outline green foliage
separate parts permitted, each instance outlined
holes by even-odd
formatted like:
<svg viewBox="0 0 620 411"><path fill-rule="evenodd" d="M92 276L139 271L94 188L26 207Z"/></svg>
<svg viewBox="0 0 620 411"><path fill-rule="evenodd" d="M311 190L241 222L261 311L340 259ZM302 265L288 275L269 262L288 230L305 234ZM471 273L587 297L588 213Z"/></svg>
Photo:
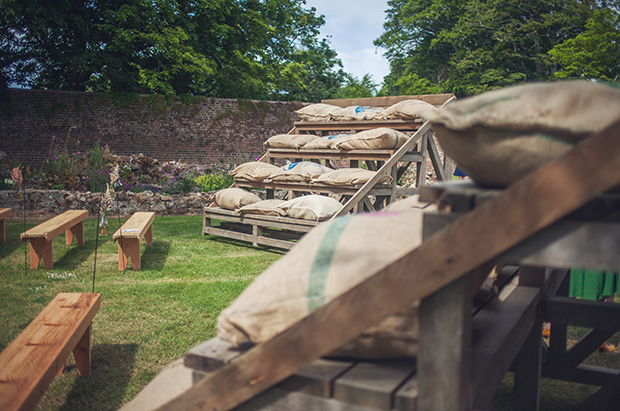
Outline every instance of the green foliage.
<svg viewBox="0 0 620 411"><path fill-rule="evenodd" d="M375 45L385 47L391 66L391 73L385 79L380 95L452 92L460 96L471 95L513 84L552 79L557 68L548 52L564 42L569 41L587 30L586 23L603 6L595 0L554 0L550 1L534 0L471 0L467 1L449 0L389 0L384 33L375 41ZM587 44L591 52L614 37L589 36L593 40ZM605 10L605 15L617 15L617 8ZM597 61L605 63L603 51ZM553 57L558 61L561 57L559 50ZM572 58L567 49L564 55L567 59Z"/></svg>
<svg viewBox="0 0 620 411"><path fill-rule="evenodd" d="M230 187L234 183L234 179L229 174L223 175L210 174L206 174L194 179L194 181L201 192L206 192L215 191Z"/></svg>
<svg viewBox="0 0 620 411"><path fill-rule="evenodd" d="M346 84L342 88L338 90L334 96L334 98L342 99L351 98L358 98L371 97L376 94L377 84L373 80L371 74L365 74L361 80L348 74Z"/></svg>
<svg viewBox="0 0 620 411"><path fill-rule="evenodd" d="M319 27L324 24L324 17L316 15L316 9L304 7L304 0L206 0L184 1L160 0L151 2L140 0L83 0L56 2L45 0L31 0L26 2L0 1L0 86L11 82L41 88L102 92L106 91L169 95L193 95L285 100L318 100L332 96L344 80L340 62L326 40L318 41Z"/></svg>
<svg viewBox="0 0 620 411"><path fill-rule="evenodd" d="M586 30L574 38L566 40L549 51L552 60L560 65L560 69L553 74L557 78L564 79L571 78L594 79L608 81L618 81L620 77L620 14L612 9L604 9L596 11L586 24Z"/></svg>

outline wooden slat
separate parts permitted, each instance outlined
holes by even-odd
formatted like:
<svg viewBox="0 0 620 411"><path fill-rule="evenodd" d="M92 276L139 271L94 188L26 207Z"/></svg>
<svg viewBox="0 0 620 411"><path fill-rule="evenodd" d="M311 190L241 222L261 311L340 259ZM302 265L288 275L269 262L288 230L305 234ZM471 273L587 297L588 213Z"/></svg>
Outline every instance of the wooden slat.
<svg viewBox="0 0 620 411"><path fill-rule="evenodd" d="M60 293L53 300L0 355L0 409L4 411L33 409L84 334L91 323L100 306L101 294Z"/></svg>
<svg viewBox="0 0 620 411"><path fill-rule="evenodd" d="M487 202L444 229L396 261L386 262L386 266L350 290L318 309L273 338L259 345L161 407L160 410L195 409L216 409L220 411L230 409L289 376L302 366L340 346L358 335L364 330L402 309L416 299L427 297L536 232L579 207L602 192L618 184L620 179L620 120L603 131L581 142L564 156L520 180L499 196Z"/></svg>
<svg viewBox="0 0 620 411"><path fill-rule="evenodd" d="M613 304L579 299L575 299L564 297L546 297L542 302L542 320L580 327L608 329L613 330L620 330L620 304Z"/></svg>
<svg viewBox="0 0 620 411"><path fill-rule="evenodd" d="M394 151L392 150L348 150L326 149L302 149L268 148L267 149L270 158L289 158L302 156L303 158L314 159L347 160L386 160L390 158Z"/></svg>
<svg viewBox="0 0 620 411"><path fill-rule="evenodd" d="M20 235L20 238L24 241L29 238L45 238L46 241L53 239L58 235L84 220L88 217L88 210L69 210L55 217L28 230Z"/></svg>
<svg viewBox="0 0 620 411"><path fill-rule="evenodd" d="M611 380L597 391L587 400L576 409L576 411L589 411L593 410L600 411L617 411L620 400L620 374Z"/></svg>
<svg viewBox="0 0 620 411"><path fill-rule="evenodd" d="M357 98L341 99L326 99L321 101L321 103L335 105L341 107L356 106L382 107L385 108L402 101L414 99L415 100L421 100L436 106L440 106L455 96L452 94L447 93L445 94L410 95L394 96Z"/></svg>
<svg viewBox="0 0 620 411"><path fill-rule="evenodd" d="M543 364L541 376L545 378L560 380L582 384L586 384L598 386L602 386L606 384L617 375L620 375L620 370L596 366L584 365L580 365L575 368L551 364Z"/></svg>
<svg viewBox="0 0 620 411"><path fill-rule="evenodd" d="M125 238L141 238L151 225L155 217L155 212L136 212L113 234L113 239L116 240L122 237Z"/></svg>
<svg viewBox="0 0 620 411"><path fill-rule="evenodd" d="M339 186L313 182L309 183L273 182L251 182L238 180L236 183L238 187L247 188L255 188L274 189L294 191L299 192L316 193L339 194L347 194L352 195L358 192L363 185L355 185ZM391 188L391 184L376 184L383 175L379 175L375 182L367 194L376 195L389 195Z"/></svg>
<svg viewBox="0 0 620 411"><path fill-rule="evenodd" d="M10 208L0 208L0 219L5 219L10 216L12 215L12 209Z"/></svg>
<svg viewBox="0 0 620 411"><path fill-rule="evenodd" d="M336 380L334 386L334 399L346 403L385 410L390 410L393 405L393 393L415 372L415 361L406 359L389 360L359 363Z"/></svg>
<svg viewBox="0 0 620 411"><path fill-rule="evenodd" d="M334 389L334 381L353 367L356 363L349 361L339 361L322 359L318 359L303 367L290 377L281 382L278 386L287 390L305 393L326 398L332 398Z"/></svg>
<svg viewBox="0 0 620 411"><path fill-rule="evenodd" d="M569 367L576 367L599 348L602 344L615 334L616 330L612 330L592 329L585 335L574 345L571 348L565 356L563 365Z"/></svg>
<svg viewBox="0 0 620 411"><path fill-rule="evenodd" d="M238 233L238 232L211 227L203 227L203 233L229 238L241 241L254 243L267 246L285 249L291 249L296 243L290 241L274 239L262 236L255 236L251 234Z"/></svg>
<svg viewBox="0 0 620 411"><path fill-rule="evenodd" d="M354 132L385 127L400 131L407 132L416 131L422 124L422 119L415 119L413 120L386 120L378 121L374 120L362 121L338 121L316 122L304 121L293 123L298 132L331 132L335 131Z"/></svg>

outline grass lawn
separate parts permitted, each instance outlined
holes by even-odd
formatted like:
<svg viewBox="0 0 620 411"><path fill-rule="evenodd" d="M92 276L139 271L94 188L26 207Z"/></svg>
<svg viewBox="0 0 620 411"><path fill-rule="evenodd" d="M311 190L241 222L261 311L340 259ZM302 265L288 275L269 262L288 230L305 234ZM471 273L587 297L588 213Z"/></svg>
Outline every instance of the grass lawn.
<svg viewBox="0 0 620 411"><path fill-rule="evenodd" d="M86 378L79 377L71 355L64 373L55 379L38 406L38 410L115 410L130 400L168 364L183 356L188 349L216 335L215 323L218 315L258 274L283 255L283 251L269 248L254 248L249 244L201 234L202 216L156 217L153 227L153 247L142 246L142 269L136 272L129 268L125 273L117 269L117 246L110 236L120 224L116 218L110 218L110 235L99 238L95 291L102 294L102 305L93 323L92 374ZM54 240L54 269L30 270L24 244L19 241L19 233L23 231L23 220L10 219L7 223L5 244L0 245L0 350L5 348L59 292L92 292L95 255L96 219L88 219L85 223L85 246L66 246L63 234ZM594 387L543 379L541 390L541 411L567 411L573 409L598 388ZM512 409L512 373L505 376L493 403L498 411ZM613 353L595 353L585 362L620 369L619 350ZM573 344L585 333L584 329L570 328L569 339ZM609 342L619 345L620 334L616 334ZM42 221L28 220L27 227L32 227Z"/></svg>
<svg viewBox="0 0 620 411"><path fill-rule="evenodd" d="M126 272L117 270L117 244L112 241L112 234L118 227L118 219L110 217L110 235L99 238L95 284L95 292L102 293L102 305L93 323L92 371L88 378L79 378L72 355L62 375L56 378L39 404L39 410L115 410L130 400L168 364L183 356L188 349L216 335L216 319L219 313L260 273L284 253L278 249L254 248L248 244L201 234L202 216L175 216L171 217L156 217L153 226L153 247L142 244L141 271L132 271L130 263ZM96 219L85 220L85 246L66 246L63 233L54 240L54 269L46 270L42 262L38 270L29 269L29 251L26 271L24 244L20 242L19 235L23 230L23 220L9 218L6 229L6 243L0 245L0 350L5 348L59 292L92 292L95 255ZM44 220L28 220L28 229Z"/></svg>

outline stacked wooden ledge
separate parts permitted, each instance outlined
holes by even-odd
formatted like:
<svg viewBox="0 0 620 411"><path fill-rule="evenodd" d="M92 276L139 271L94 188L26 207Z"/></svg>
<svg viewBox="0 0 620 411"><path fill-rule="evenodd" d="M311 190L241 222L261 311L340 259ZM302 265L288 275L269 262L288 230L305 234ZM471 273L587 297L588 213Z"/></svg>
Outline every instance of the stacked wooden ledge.
<svg viewBox="0 0 620 411"><path fill-rule="evenodd" d="M100 306L101 294L62 293L57 296L0 355L0 409L6 411L34 409L40 399L55 377L63 371L65 363L70 353L73 352L79 375L84 376L89 375L91 360L91 324Z"/></svg>
<svg viewBox="0 0 620 411"><path fill-rule="evenodd" d="M136 212L114 233L113 240L118 242L118 270L125 270L127 265L128 259L131 258L133 270L139 270L141 267L141 260L140 249L141 239L143 236L148 247L152 245L152 224L155 216L155 212Z"/></svg>
<svg viewBox="0 0 620 411"><path fill-rule="evenodd" d="M298 240L304 234L320 223L318 222L288 217L281 217L256 214L243 214L233 211L217 207L205 207L203 215L203 235L215 235L251 243L255 246L262 245L285 249L291 249L295 244L294 240ZM212 220L221 220L219 227L212 226Z"/></svg>
<svg viewBox="0 0 620 411"><path fill-rule="evenodd" d="M83 222L88 216L88 210L69 210L35 227L28 230L20 235L22 242L30 240L30 251L31 269L37 269L42 258L46 269L53 269L53 239L63 232L66 232L66 245L72 244L74 235L77 239L78 245L84 245L84 231Z"/></svg>

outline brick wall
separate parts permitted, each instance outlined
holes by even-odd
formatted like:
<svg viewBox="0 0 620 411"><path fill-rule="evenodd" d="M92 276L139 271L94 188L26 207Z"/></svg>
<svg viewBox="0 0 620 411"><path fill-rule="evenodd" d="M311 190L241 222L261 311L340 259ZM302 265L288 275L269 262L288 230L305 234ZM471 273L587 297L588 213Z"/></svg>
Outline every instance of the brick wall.
<svg viewBox="0 0 620 411"><path fill-rule="evenodd" d="M108 144L114 154L125 155L142 154L164 161L173 160L210 166L226 166L253 160L263 154L263 142L272 135L289 132L296 117L292 111L301 107L300 103L204 98L195 99L190 104L179 101L167 101L161 96L120 96L109 93L90 93L11 89L9 93L10 102L0 102L0 149L10 158L20 159L21 164L37 168L48 155L53 135L62 147L66 143L69 152L86 151L98 141L102 146Z"/></svg>

